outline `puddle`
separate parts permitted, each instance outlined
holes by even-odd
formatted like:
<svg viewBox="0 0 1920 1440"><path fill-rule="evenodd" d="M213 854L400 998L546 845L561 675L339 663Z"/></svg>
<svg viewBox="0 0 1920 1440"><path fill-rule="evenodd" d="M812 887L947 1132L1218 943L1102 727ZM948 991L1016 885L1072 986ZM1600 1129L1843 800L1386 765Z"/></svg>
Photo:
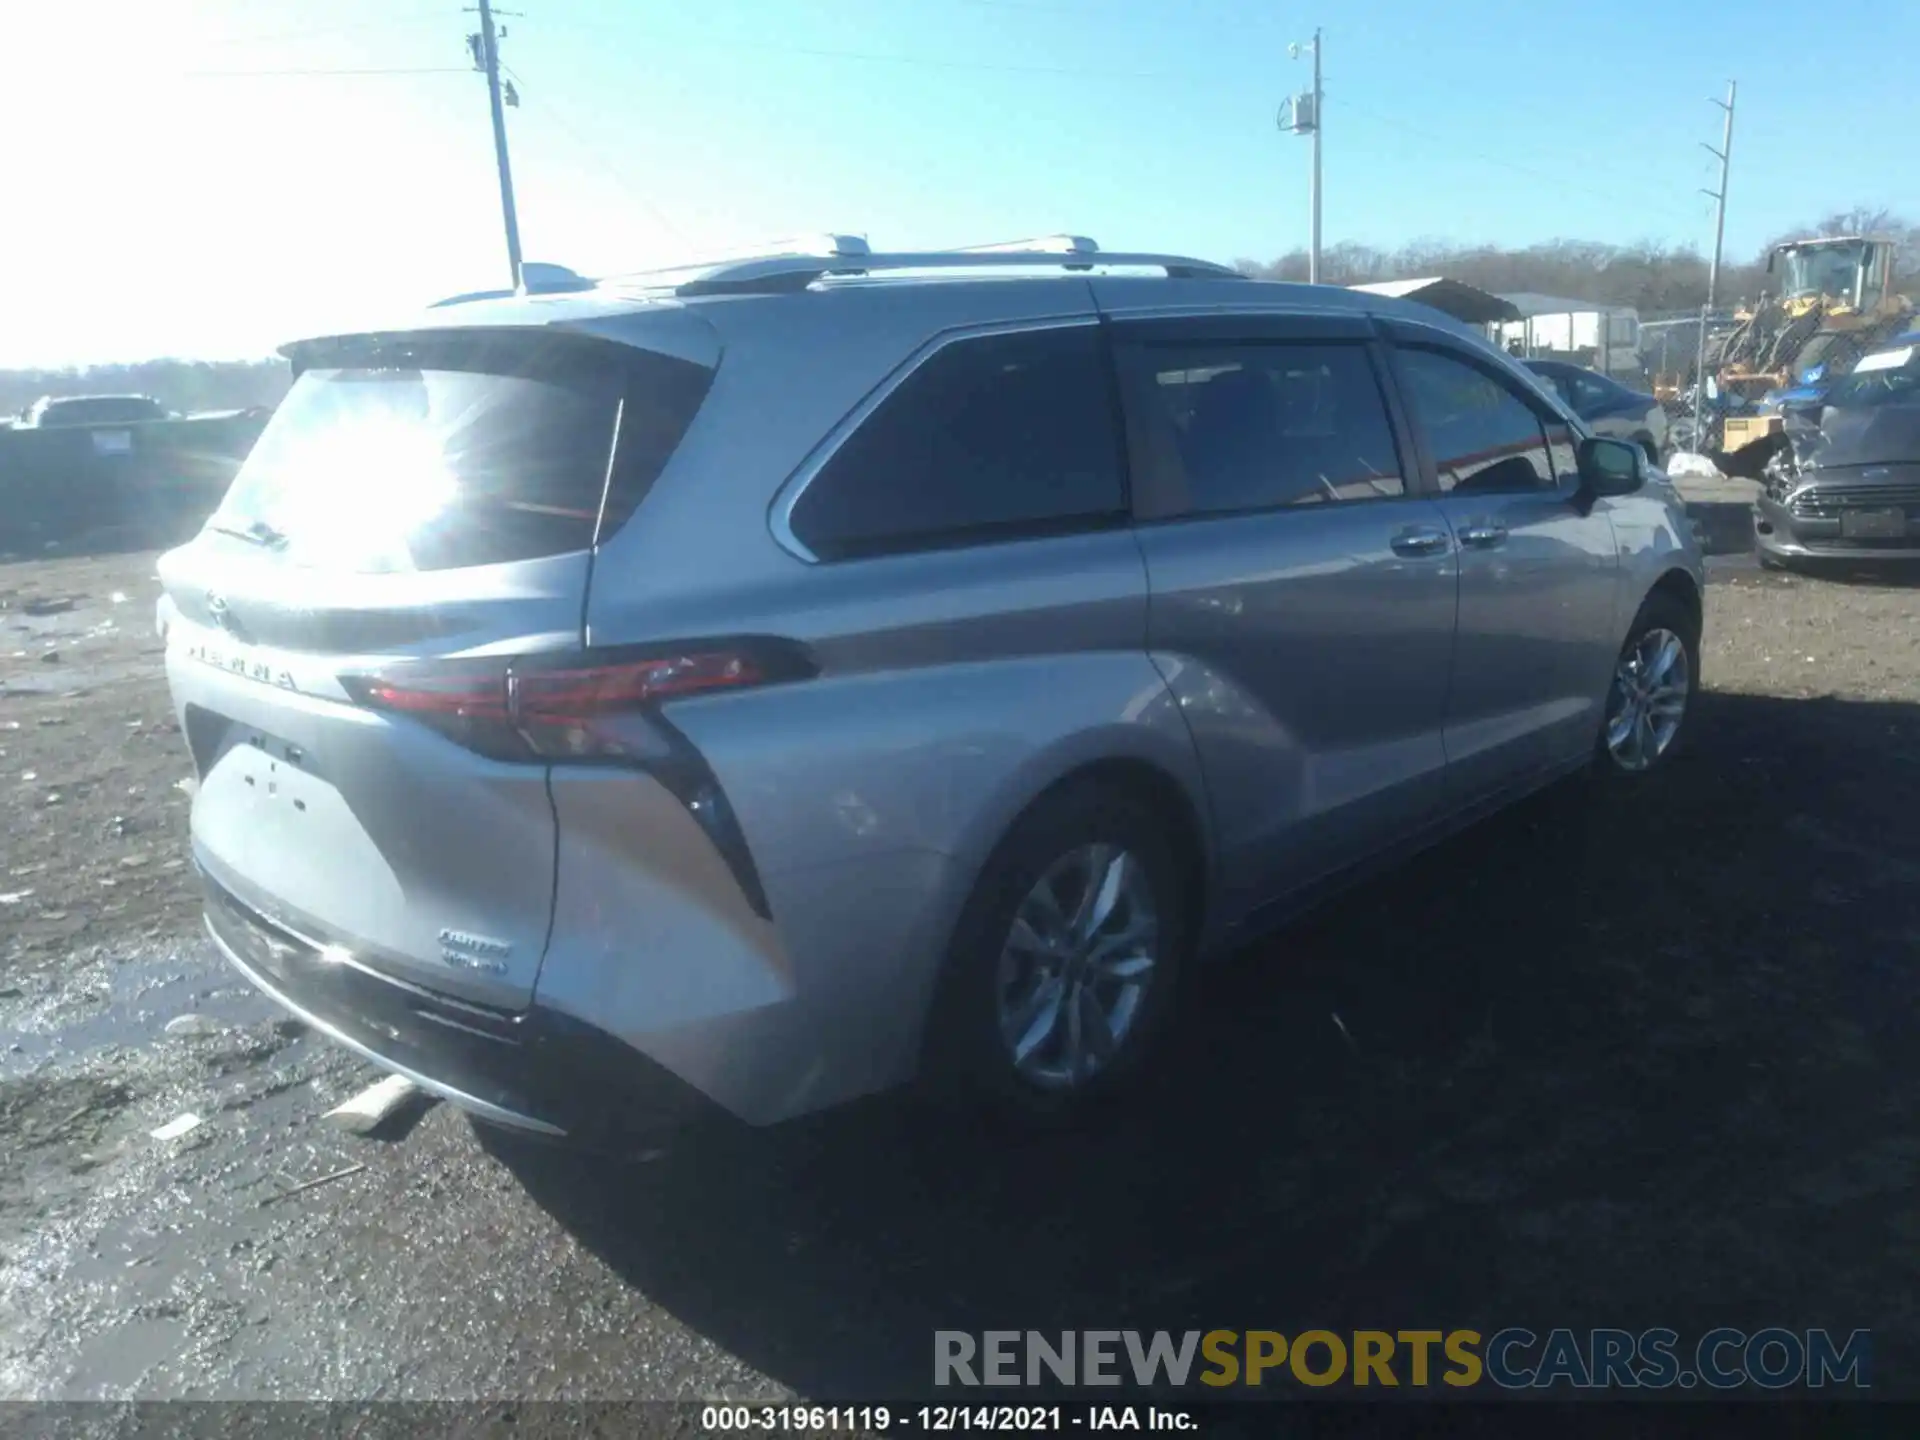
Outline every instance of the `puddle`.
<svg viewBox="0 0 1920 1440"><path fill-rule="evenodd" d="M101 954L75 962L68 983L55 993L24 1000L0 1034L0 1081L27 1075L49 1060L71 1060L115 1046L192 1045L192 1038L165 1036L164 1026L175 1017L192 1011L231 1028L252 1025L282 1013L232 971L208 945L149 952ZM87 1005L84 1013L75 1013L76 999Z"/></svg>

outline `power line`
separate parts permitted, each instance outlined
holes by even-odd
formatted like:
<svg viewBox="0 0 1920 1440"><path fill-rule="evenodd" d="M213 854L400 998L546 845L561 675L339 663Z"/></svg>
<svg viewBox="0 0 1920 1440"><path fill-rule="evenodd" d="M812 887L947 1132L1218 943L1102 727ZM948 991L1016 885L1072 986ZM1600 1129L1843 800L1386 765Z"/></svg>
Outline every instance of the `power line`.
<svg viewBox="0 0 1920 1440"><path fill-rule="evenodd" d="M621 27L572 20L567 23L578 29L620 34L626 38L656 43L754 50L765 52L956 70L1017 73L1122 80L1178 80L1217 87L1219 78L1171 73L1111 71L1072 67L1010 64L848 50L721 37L636 31Z"/></svg>
<svg viewBox="0 0 1920 1440"><path fill-rule="evenodd" d="M253 35L224 36L211 39L203 43L213 47L269 43L281 41L311 39L444 22L448 15L448 7L443 4L428 10L390 14L379 19L339 25Z"/></svg>
<svg viewBox="0 0 1920 1440"><path fill-rule="evenodd" d="M535 107L547 116L563 133L567 135L604 175L644 208L659 225L679 241L686 238L657 205L573 126L553 103L529 89L525 81L510 67L502 64L501 68L518 86L523 103L531 96Z"/></svg>
<svg viewBox="0 0 1920 1440"><path fill-rule="evenodd" d="M1465 155L1566 190L1575 190L1616 205L1625 199L1624 195L1611 194L1568 180L1566 175L1538 169L1482 151L1463 149L1449 138L1446 143L1449 150L1457 155ZM1368 116L1377 122L1423 139L1440 139L1432 130L1408 123L1345 99L1342 103L1357 113ZM1682 218L1678 210L1667 206L1649 205L1644 199L1636 197L1632 203L1640 210L1658 209L1669 218Z"/></svg>
<svg viewBox="0 0 1920 1440"><path fill-rule="evenodd" d="M470 73L465 67L387 67L383 68L276 68L254 69L190 70L180 73L191 78L244 78L290 76L393 76L443 74L465 74Z"/></svg>
<svg viewBox="0 0 1920 1440"><path fill-rule="evenodd" d="M1083 18L1104 17L1108 12L1095 8L1054 4L1036 3L1032 0L954 0L954 3L977 8L1000 9L1033 13L1053 14Z"/></svg>

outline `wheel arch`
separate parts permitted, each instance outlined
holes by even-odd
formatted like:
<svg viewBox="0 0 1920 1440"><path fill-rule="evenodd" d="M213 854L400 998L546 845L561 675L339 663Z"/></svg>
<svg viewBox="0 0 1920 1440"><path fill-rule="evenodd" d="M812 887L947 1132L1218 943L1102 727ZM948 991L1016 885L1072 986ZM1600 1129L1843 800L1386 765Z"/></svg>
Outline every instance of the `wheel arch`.
<svg viewBox="0 0 1920 1440"><path fill-rule="evenodd" d="M1122 789L1140 799L1173 826L1194 911L1195 933L1201 933L1214 871L1209 811L1197 761L1183 727L1177 738L1155 728L1121 726L1071 741L1032 757L976 815L959 857L966 873L965 891L969 894L1002 844L1026 817L1067 790L1084 785L1104 785Z"/></svg>
<svg viewBox="0 0 1920 1440"><path fill-rule="evenodd" d="M1202 941L1214 877L1213 848L1206 799L1196 757L1181 725L1178 743L1168 733L1126 724L1109 731L1080 736L1033 759L981 809L963 854L955 857L960 870L945 928L943 948L921 1021L918 1068L923 1077L943 1075L939 1019L950 1000L957 975L954 947L982 879L1017 828L1030 816L1081 786L1115 787L1139 799L1179 832L1176 847L1192 908L1189 929L1196 946Z"/></svg>
<svg viewBox="0 0 1920 1440"><path fill-rule="evenodd" d="M1683 568L1673 567L1664 571L1649 588L1640 608L1656 597L1666 598L1681 606L1692 619L1697 640L1702 631L1704 618L1704 599L1699 584L1691 573Z"/></svg>

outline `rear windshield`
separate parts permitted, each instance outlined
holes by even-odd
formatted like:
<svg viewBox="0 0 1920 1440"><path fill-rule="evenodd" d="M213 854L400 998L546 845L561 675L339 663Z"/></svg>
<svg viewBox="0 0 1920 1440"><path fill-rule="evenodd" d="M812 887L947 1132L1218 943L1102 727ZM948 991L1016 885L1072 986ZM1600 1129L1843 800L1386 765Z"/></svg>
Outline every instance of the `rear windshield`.
<svg viewBox="0 0 1920 1440"><path fill-rule="evenodd" d="M269 422L210 525L279 551L289 563L365 572L441 569L525 560L589 548L621 523L670 457L704 396L711 371L677 359L634 352L630 363L499 367L444 358L421 364L325 365L303 370ZM608 485L617 429L621 429L619 474Z"/></svg>

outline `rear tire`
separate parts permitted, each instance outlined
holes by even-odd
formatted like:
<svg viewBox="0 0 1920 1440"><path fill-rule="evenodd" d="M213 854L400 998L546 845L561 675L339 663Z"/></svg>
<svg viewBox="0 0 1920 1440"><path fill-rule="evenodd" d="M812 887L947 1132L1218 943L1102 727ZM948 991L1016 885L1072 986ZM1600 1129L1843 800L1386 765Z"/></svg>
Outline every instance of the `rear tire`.
<svg viewBox="0 0 1920 1440"><path fill-rule="evenodd" d="M1698 695L1700 624L1692 609L1667 594L1654 594L1645 601L1628 632L1609 688L1596 749L1596 767L1611 783L1625 787L1644 783L1647 776L1662 769L1685 741Z"/></svg>
<svg viewBox="0 0 1920 1440"><path fill-rule="evenodd" d="M1015 824L985 865L956 927L927 1039L925 1068L936 1089L981 1096L1024 1118L1047 1120L1073 1117L1134 1080L1159 1047L1177 1004L1192 938L1194 906L1169 826L1153 806L1123 786L1096 782L1070 786L1042 799Z"/></svg>

